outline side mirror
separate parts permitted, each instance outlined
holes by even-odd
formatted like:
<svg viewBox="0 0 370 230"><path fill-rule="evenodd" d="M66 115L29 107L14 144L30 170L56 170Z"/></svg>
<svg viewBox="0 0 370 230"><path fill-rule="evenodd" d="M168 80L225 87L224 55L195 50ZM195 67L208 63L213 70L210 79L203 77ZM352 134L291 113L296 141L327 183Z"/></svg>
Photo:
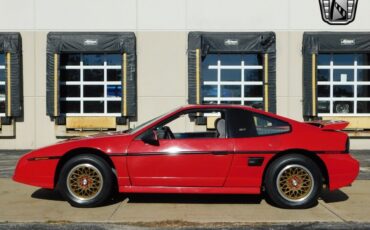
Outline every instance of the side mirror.
<svg viewBox="0 0 370 230"><path fill-rule="evenodd" d="M155 130L151 130L153 131L150 131L143 135L141 139L143 142L151 145L159 146L159 142L157 132Z"/></svg>

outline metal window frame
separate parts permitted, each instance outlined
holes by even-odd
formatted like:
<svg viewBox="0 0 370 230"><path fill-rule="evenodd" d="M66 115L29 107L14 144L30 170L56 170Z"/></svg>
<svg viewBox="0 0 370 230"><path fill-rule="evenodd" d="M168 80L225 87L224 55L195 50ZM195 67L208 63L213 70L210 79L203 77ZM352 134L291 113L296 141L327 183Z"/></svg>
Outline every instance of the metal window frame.
<svg viewBox="0 0 370 230"><path fill-rule="evenodd" d="M122 70L122 79L124 76L124 66L118 65L108 65L106 59L102 65L84 65L82 56L85 54L79 52L80 58L80 65L70 65L60 66L60 69L71 70L80 70L80 81L59 81L60 86L66 86L71 85L80 86L80 97L60 97L59 100L62 101L80 101L80 113L65 113L66 116L75 117L105 116L112 116L119 117L123 114L121 112L117 113L108 113L108 102L113 101L120 101L123 103L122 97L109 97L107 95L107 91L108 85L121 86L122 88L122 81L107 81L107 70L111 69ZM84 101L104 101L104 113L84 113ZM84 97L84 85L95 85L104 87L104 97ZM84 70L96 70L94 69L103 70L104 75L102 81L84 81ZM96 53L96 55L107 55L104 53Z"/></svg>
<svg viewBox="0 0 370 230"><path fill-rule="evenodd" d="M219 57L217 61L217 65L208 65L208 69L212 69L217 70L217 81L203 81L201 85L213 85L217 86L217 97L203 97L203 101L207 102L212 101L217 101L218 105L223 101L228 101L232 102L235 101L239 101L243 106L245 102L252 101L259 101L264 102L264 95L263 91L261 97L245 97L244 94L245 91L244 86L250 86L261 85L263 88L264 80L260 81L244 81L244 70L252 69L257 70L265 70L264 65L246 65L244 60L242 60L240 65L222 65L222 61L220 57L223 55L229 55L227 54L218 54ZM233 86L241 86L241 97L222 97L221 92L221 87L226 85ZM221 70L241 70L240 78L241 76L241 81L221 81ZM260 55L259 53L255 55Z"/></svg>
<svg viewBox="0 0 370 230"><path fill-rule="evenodd" d="M327 116L336 117L334 116L341 117L351 117L355 116L357 117L366 116L370 116L370 113L357 113L357 101L370 101L370 97L357 97L357 92L358 86L365 85L370 85L370 81L365 81L357 82L357 74L358 70L365 69L370 69L370 65L358 65L356 59L353 65L334 65L333 60L330 60L330 65L317 65L317 69L322 69L329 70L330 75L329 77L329 81L317 81L317 86L322 85L330 85L330 93L329 97L317 97L317 101L329 101L330 105L330 113L318 113L318 116L324 117ZM334 69L344 69L353 70L354 74L354 78L353 81L342 82L334 81ZM352 85L354 88L354 93L353 97L334 97L333 92L333 87L339 85ZM349 113L345 114L341 113L333 113L334 101L348 101L353 102L353 113Z"/></svg>

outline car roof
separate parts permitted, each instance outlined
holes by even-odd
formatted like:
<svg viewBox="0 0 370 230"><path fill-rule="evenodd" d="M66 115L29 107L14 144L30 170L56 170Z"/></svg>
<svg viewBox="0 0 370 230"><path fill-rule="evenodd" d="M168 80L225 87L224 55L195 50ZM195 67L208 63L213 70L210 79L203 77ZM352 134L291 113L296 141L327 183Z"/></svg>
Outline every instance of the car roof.
<svg viewBox="0 0 370 230"><path fill-rule="evenodd" d="M240 109L247 110L253 112L254 112L268 116L286 121L290 123L299 123L299 122L289 118L281 116L271 112L267 112L263 110L244 105L239 105L221 104L188 104L190 105L185 105L181 107L177 110L199 109Z"/></svg>

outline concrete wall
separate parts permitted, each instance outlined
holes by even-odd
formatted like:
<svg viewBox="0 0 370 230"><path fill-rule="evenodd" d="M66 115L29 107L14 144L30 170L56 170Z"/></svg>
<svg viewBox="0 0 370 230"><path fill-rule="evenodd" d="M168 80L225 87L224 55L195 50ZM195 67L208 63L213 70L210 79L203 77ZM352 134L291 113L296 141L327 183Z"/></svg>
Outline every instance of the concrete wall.
<svg viewBox="0 0 370 230"><path fill-rule="evenodd" d="M173 108L187 103L187 35L189 31L275 31L277 39L277 113L302 121L302 59L301 52L302 36L304 31L370 31L370 20L367 12L370 7L370 1L361 1L357 11L356 21L347 26L330 26L322 21L317 0L258 0L113 0L100 1L96 0L67 0L63 1L49 0L0 0L3 11L0 15L0 31L10 31L21 32L23 41L24 95L25 114L24 119L16 122L16 139L0 139L0 149L31 149L56 142L54 124L46 114L46 36L49 31L134 31L137 37L138 71L138 124ZM352 140L352 147L359 149L370 149L370 139Z"/></svg>

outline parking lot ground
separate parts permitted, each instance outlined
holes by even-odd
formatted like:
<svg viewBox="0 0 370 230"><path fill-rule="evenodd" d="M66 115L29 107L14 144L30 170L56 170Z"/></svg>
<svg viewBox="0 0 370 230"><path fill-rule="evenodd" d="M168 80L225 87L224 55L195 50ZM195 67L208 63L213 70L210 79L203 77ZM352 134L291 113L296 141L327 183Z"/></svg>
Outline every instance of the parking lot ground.
<svg viewBox="0 0 370 230"><path fill-rule="evenodd" d="M86 209L71 207L67 202L63 201L57 192L15 183L10 179L0 178L0 222L24 222L55 223L85 222L90 223L106 223L143 224L172 222L205 224L224 223L264 224L269 223L308 223L317 222L344 223L353 222L370 223L370 180L358 180L350 187L324 194L323 197L315 207L302 210L289 210L276 208L267 203L260 196L238 195L176 195L154 194L118 195L107 205L102 207Z"/></svg>

